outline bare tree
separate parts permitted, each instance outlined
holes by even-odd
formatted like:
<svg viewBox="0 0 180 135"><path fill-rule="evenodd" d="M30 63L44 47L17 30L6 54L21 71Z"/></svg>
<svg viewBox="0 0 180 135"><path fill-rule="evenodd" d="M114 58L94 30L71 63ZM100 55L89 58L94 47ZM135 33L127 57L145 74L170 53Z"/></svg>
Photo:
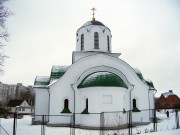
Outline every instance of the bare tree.
<svg viewBox="0 0 180 135"><path fill-rule="evenodd" d="M3 72L3 69L2 68L4 64L5 58L6 58L8 57L4 54L3 49L5 45L5 44L7 41L9 36L6 26L6 22L9 15L12 15L12 11L11 13L8 8L4 5L4 1L5 2L9 0L0 0L0 74L4 73Z"/></svg>

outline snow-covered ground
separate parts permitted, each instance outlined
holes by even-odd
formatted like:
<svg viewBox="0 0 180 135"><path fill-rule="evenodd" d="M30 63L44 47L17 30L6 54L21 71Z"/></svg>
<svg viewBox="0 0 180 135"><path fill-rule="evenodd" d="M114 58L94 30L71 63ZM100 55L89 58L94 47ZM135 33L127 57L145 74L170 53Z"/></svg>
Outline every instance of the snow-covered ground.
<svg viewBox="0 0 180 135"><path fill-rule="evenodd" d="M170 117L168 118L167 119L166 114L162 114L157 112L157 116L160 120L157 124L157 128L158 132L149 132L153 130L153 123L149 124L150 125L134 127L132 130L134 135L140 133L138 134L153 135L180 135L180 129L175 129L176 125L175 124L175 113L170 113ZM16 135L41 135L42 126L40 125L31 125L31 121L32 117L30 116L24 116L23 119L18 119L17 122L17 126ZM7 119L1 118L0 121L0 125L2 125L2 127L0 129L0 135L13 135L13 118ZM73 130L69 128L57 127L46 127L45 125L45 135L70 135L72 131ZM93 130L89 130L75 129L75 135L100 135L100 131ZM128 133L128 129L124 129L126 130L122 130L116 131L117 130L111 131L105 131L103 132L107 135L114 135L114 133L117 133L119 135L127 135ZM8 133L8 134L2 129L4 128Z"/></svg>

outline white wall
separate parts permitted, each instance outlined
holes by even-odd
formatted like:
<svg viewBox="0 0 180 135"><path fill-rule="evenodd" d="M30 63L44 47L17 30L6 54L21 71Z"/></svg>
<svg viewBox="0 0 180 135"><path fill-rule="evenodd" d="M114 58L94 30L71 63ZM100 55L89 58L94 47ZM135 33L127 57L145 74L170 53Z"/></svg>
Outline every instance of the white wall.
<svg viewBox="0 0 180 135"><path fill-rule="evenodd" d="M31 107L27 108L23 107L19 107L16 112L19 114L31 114L32 112L32 108ZM20 110L19 111L19 109L20 109Z"/></svg>
<svg viewBox="0 0 180 135"><path fill-rule="evenodd" d="M110 53L111 51L111 32L106 27L97 25L91 25L89 26L83 27L79 29L77 33L78 33L76 45L76 51L81 51L81 35L84 34L84 51L100 51L107 52L108 50L107 40L107 36L109 36L109 41ZM99 49L94 49L94 33L97 32L98 32L99 36Z"/></svg>
<svg viewBox="0 0 180 135"><path fill-rule="evenodd" d="M106 112L119 111L123 111L123 100L125 95L124 95L126 91L129 91L125 88L119 87L91 87L87 88L82 88L77 90L76 93L76 113L81 113L85 108L86 98L88 98L89 108L89 113L97 113ZM107 103L107 102L103 100L105 100L106 96L111 96L111 103Z"/></svg>
<svg viewBox="0 0 180 135"><path fill-rule="evenodd" d="M94 55L101 53L103 52L81 52L83 51L79 52L75 51L75 53L74 51L72 55L73 61L72 59L73 63L82 58ZM107 55L114 57L118 57L117 58L122 54L118 53L114 53L104 52L106 56Z"/></svg>
<svg viewBox="0 0 180 135"><path fill-rule="evenodd" d="M49 104L49 94L47 89L38 88L34 88L35 94L35 115L47 115L50 113L48 112L49 106L48 108ZM37 121L42 120L42 116L35 116L35 121Z"/></svg>
<svg viewBox="0 0 180 135"><path fill-rule="evenodd" d="M155 103L154 98L155 90L150 90L149 93L150 107L150 116L151 118L154 117L154 112L155 111L151 110L155 108Z"/></svg>
<svg viewBox="0 0 180 135"><path fill-rule="evenodd" d="M106 106L102 106L100 107L100 104L94 102L94 98L97 102L97 100L103 100L98 97L103 97L102 96L103 91L106 94L111 94L114 92L119 94L121 95L118 96L123 98L119 99L115 96L114 100L118 100L123 102L115 105L114 103L114 107L110 108L109 107L109 111L111 111L115 110L115 106L120 106L120 110L122 110L122 106L125 106L126 111L131 109L130 107L130 103L126 105L126 102L130 101L130 97L129 93L132 88L132 84L134 87L131 93L133 95L132 98L137 98L137 105L138 109L149 109L148 96L148 86L143 83L138 77L135 72L133 68L131 67L121 59L103 54L96 54L98 55L94 55L87 57L83 58L77 61L71 65L63 76L55 83L51 86L50 87L50 115L68 115L59 113L63 110L64 104L64 99L69 99L69 108L71 112L74 112L74 91L76 86L77 88L78 83L80 83L82 79L93 72L102 71L107 71L112 72L119 75L127 85L129 89L126 93L126 97L124 97L120 94L123 94L123 89L118 90L113 88L113 92L108 93L108 90L104 89L104 90L100 89L100 91L96 91L95 89L89 88L92 90L83 90L81 91L83 92L78 95L80 98L85 98L82 96L92 96L94 97L89 99L90 106L91 106L91 102L95 103L94 108L89 107L89 111L92 112L98 112L107 110L108 111L108 105ZM50 118L50 122L59 122L54 118ZM76 112L80 112L83 111L83 108L79 108ZM79 107L76 104L75 107ZM121 101L124 99L125 102ZM138 117L142 117L144 115L140 116ZM98 96L98 94L102 95ZM99 106L100 108L98 109Z"/></svg>
<svg viewBox="0 0 180 135"><path fill-rule="evenodd" d="M79 117L79 119L76 118L76 124L79 124L87 126L89 125L94 126L98 126L100 123L100 113L103 112L108 112L123 111L123 101L125 94L126 91L129 91L125 88L119 87L88 87L90 88L85 88L77 89L76 92L76 110L75 108L76 113L80 113L85 109L86 103L86 99L88 99L88 112L91 113L99 113L97 114L88 114L90 115L85 114L81 114Z"/></svg>

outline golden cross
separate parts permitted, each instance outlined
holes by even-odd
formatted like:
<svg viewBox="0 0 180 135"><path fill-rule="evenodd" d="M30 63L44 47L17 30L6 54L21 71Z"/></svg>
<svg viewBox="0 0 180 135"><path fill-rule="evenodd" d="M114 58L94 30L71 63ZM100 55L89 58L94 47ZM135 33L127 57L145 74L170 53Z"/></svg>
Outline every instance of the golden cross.
<svg viewBox="0 0 180 135"><path fill-rule="evenodd" d="M96 9L94 7L91 9L93 12L93 13L92 16L93 14L92 20L95 21L95 13Z"/></svg>

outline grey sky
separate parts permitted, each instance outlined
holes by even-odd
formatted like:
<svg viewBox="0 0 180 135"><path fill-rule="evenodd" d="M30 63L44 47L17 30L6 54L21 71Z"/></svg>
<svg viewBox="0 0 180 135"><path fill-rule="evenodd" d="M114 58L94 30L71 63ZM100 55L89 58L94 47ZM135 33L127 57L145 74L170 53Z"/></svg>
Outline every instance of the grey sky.
<svg viewBox="0 0 180 135"><path fill-rule="evenodd" d="M76 42L76 31L79 27L92 18L92 13L90 10L93 6L97 9L96 16L97 20L102 22L111 29L112 35L112 50L114 53L118 52L122 53L121 58L133 67L139 68L145 78L152 80L155 86L158 91L157 96L161 93L171 89L180 96L180 25L180 0L85 0L15 0L10 0L7 4L11 10L16 14L8 19L8 29L11 35L8 45L5 49L5 53L11 58L7 59L4 69L5 71L5 76L0 76L0 80L4 83L16 83L21 82L25 85L32 85L36 75L50 75L50 70L53 65L71 65L72 51L75 51Z"/></svg>

